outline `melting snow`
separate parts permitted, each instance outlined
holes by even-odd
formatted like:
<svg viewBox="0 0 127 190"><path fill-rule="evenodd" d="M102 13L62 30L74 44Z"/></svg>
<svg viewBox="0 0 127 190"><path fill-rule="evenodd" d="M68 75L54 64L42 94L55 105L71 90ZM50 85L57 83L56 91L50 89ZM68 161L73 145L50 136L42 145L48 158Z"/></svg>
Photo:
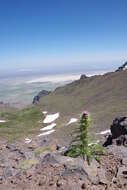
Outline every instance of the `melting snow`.
<svg viewBox="0 0 127 190"><path fill-rule="evenodd" d="M70 121L65 125L69 125L78 121L78 119L76 118L71 118Z"/></svg>
<svg viewBox="0 0 127 190"><path fill-rule="evenodd" d="M32 140L28 138L26 138L25 141L26 144L29 144Z"/></svg>
<svg viewBox="0 0 127 190"><path fill-rule="evenodd" d="M57 113L55 114L47 115L43 122L43 123L47 124L45 123L51 123L56 120L59 116L61 114Z"/></svg>
<svg viewBox="0 0 127 190"><path fill-rule="evenodd" d="M38 137L43 136L49 135L50 134L54 132L55 132L55 130L52 130L45 132L38 135Z"/></svg>
<svg viewBox="0 0 127 190"><path fill-rule="evenodd" d="M3 120L0 120L0 123L5 123L7 121Z"/></svg>
<svg viewBox="0 0 127 190"><path fill-rule="evenodd" d="M41 112L45 115L49 112L46 111Z"/></svg>
<svg viewBox="0 0 127 190"><path fill-rule="evenodd" d="M102 131L99 133L96 134L104 135L108 133L111 133L110 129L108 130Z"/></svg>
<svg viewBox="0 0 127 190"><path fill-rule="evenodd" d="M49 125L39 130L43 131L48 130L49 130L53 129L56 125L56 123L53 123Z"/></svg>

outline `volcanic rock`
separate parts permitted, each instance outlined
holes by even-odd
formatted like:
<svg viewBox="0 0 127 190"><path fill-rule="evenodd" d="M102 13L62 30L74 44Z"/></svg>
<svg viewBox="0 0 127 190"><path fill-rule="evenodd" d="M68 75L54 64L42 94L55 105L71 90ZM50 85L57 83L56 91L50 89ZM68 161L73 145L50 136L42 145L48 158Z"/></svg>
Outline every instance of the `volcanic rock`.
<svg viewBox="0 0 127 190"><path fill-rule="evenodd" d="M80 80L83 80L87 78L87 77L84 73L82 76L81 74Z"/></svg>

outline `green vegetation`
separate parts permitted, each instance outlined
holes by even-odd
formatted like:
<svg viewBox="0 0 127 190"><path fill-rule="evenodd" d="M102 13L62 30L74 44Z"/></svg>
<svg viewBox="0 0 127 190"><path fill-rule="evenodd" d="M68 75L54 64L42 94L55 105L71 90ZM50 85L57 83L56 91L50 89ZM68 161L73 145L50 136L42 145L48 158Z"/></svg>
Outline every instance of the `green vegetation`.
<svg viewBox="0 0 127 190"><path fill-rule="evenodd" d="M100 158L100 155L104 155L106 153L103 146L99 144L94 144L90 146L90 153L92 156L93 157L99 162ZM90 159L91 159L91 158L90 157Z"/></svg>
<svg viewBox="0 0 127 190"><path fill-rule="evenodd" d="M34 150L35 156L39 156L40 155L46 151L51 151L51 148L47 146L45 147L40 147Z"/></svg>
<svg viewBox="0 0 127 190"><path fill-rule="evenodd" d="M80 129L79 127L80 131L80 143L81 141L80 148L81 154L83 157L87 156L87 158L89 153L88 142L88 129L90 125L89 117L87 111L85 114L84 112L81 118L80 125Z"/></svg>
<svg viewBox="0 0 127 190"><path fill-rule="evenodd" d="M43 116L40 110L36 107L29 107L22 110L12 111L6 112L4 111L0 112L0 118L4 119L8 122L4 123L0 123L0 136L1 138L5 138L9 140L14 140L18 138L24 137L27 135L29 136L37 133L41 126L42 125L41 122L43 118Z"/></svg>
<svg viewBox="0 0 127 190"><path fill-rule="evenodd" d="M81 156L88 161L89 164L90 162L90 161L93 157L97 159L98 161L99 157L97 157L101 154L104 154L104 150L102 146L97 144L95 146L94 144L89 146L88 143L88 130L90 126L90 119L87 111L85 111L82 116L81 119L80 124L78 132L79 130L79 132L76 137L74 141L72 141L72 146L65 154L66 156L75 157ZM76 142L76 143L74 146L73 143Z"/></svg>

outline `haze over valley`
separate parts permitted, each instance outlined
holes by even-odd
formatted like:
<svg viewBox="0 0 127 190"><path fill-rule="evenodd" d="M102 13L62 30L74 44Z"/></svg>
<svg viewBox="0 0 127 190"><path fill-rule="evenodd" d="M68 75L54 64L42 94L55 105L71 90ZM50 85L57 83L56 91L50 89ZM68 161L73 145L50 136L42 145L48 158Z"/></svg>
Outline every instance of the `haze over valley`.
<svg viewBox="0 0 127 190"><path fill-rule="evenodd" d="M111 71L111 69L107 70L102 70L86 71L88 70L78 72L76 73L60 73L54 74L56 73L50 74L44 74L39 72L29 71L24 71L17 73L13 74L9 73L8 75L6 74L1 77L0 78L0 86L1 84L0 93L0 101L4 101L2 102L7 103L15 107L22 108L27 105L31 105L34 96L38 94L41 90L54 91L57 87L62 86L80 78L81 74L85 74L84 73L88 76L103 74L109 71Z"/></svg>

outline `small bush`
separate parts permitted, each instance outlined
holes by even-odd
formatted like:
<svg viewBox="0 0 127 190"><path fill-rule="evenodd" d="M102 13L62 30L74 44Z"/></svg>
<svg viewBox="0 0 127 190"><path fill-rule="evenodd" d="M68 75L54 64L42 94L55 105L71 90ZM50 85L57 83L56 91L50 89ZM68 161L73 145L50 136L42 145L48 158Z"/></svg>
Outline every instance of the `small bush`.
<svg viewBox="0 0 127 190"><path fill-rule="evenodd" d="M70 149L67 151L66 150L65 156L73 157L73 158L77 157L81 155L81 149L79 144L79 146L77 145L72 145Z"/></svg>

